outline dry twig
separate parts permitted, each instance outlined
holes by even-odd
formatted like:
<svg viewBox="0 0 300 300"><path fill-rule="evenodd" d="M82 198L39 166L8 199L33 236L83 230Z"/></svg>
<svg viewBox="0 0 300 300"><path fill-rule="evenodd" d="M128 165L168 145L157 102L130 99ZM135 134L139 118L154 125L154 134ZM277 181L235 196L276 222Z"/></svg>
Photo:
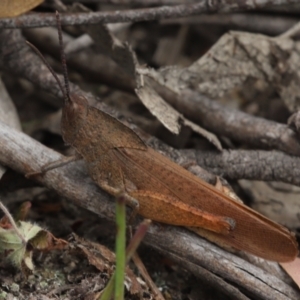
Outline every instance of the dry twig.
<svg viewBox="0 0 300 300"><path fill-rule="evenodd" d="M195 159L200 166L214 174L219 175L231 180L245 179L267 181L279 181L300 186L300 157L291 156L277 151L239 150L233 150L227 151L225 150L221 153L209 151L182 150L181 153L190 157L190 159Z"/></svg>
<svg viewBox="0 0 300 300"><path fill-rule="evenodd" d="M299 0L256 0L246 1L246 0L233 2L230 0L215 1L203 0L194 4L187 4L172 6L163 6L152 8L125 10L121 11L84 13L68 13L61 16L62 25L78 25L87 24L110 23L132 22L156 20L189 16L203 13L222 12L231 12L239 10L248 10L282 5L287 4L297 3ZM33 14L25 15L15 18L4 18L0 20L0 28L23 28L34 27L55 26L56 24L55 18L52 14L46 13L44 14Z"/></svg>
<svg viewBox="0 0 300 300"><path fill-rule="evenodd" d="M201 124L208 130L221 136L225 136L233 140L247 145L253 147L272 149L279 150L294 155L300 156L300 145L298 137L296 133L286 125L250 115L234 109L227 108L215 101L212 101L205 96L196 93L192 91L185 91L178 98L174 95L164 95L166 100L190 119Z"/></svg>
<svg viewBox="0 0 300 300"><path fill-rule="evenodd" d="M226 28L232 30L238 30L242 31L263 33L268 35L275 36L281 34L293 26L300 20L297 18L286 16L277 16L264 14L246 13L235 13L231 14L210 14L198 16L174 19L161 20L161 24L164 25L180 24L185 25L193 25L197 31L197 26L201 26L201 30L205 26L219 26L223 29Z"/></svg>

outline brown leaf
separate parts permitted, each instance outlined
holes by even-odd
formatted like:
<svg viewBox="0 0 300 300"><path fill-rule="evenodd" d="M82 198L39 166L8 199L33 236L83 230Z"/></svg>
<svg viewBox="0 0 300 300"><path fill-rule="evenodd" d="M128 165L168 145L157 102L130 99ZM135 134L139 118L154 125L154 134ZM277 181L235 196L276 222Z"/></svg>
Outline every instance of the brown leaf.
<svg viewBox="0 0 300 300"><path fill-rule="evenodd" d="M0 3L0 18L14 17L26 12L29 11L43 2L43 0L1 0Z"/></svg>
<svg viewBox="0 0 300 300"><path fill-rule="evenodd" d="M212 98L219 98L236 88L241 88L251 82L256 82L260 81L263 88L271 88L280 95L288 109L293 112L300 107L299 92L299 69L300 65L299 52L300 44L287 37L281 37L273 38L263 35L244 32L234 32L232 31L223 35L213 47L204 55L187 68L182 69L175 67L166 68L159 70L159 82L174 91L178 93L182 90L188 88L196 90Z"/></svg>
<svg viewBox="0 0 300 300"><path fill-rule="evenodd" d="M30 243L34 249L41 251L61 250L65 248L68 244L68 242L62 239L59 239L55 237L52 233L46 230L43 229L37 233L33 238L28 241L28 243Z"/></svg>
<svg viewBox="0 0 300 300"><path fill-rule="evenodd" d="M111 276L114 270L115 258L115 254L106 247L100 244L89 241L82 239L76 235L72 233L72 246L81 251L84 256L88 259L89 263L96 267L100 272L106 272ZM129 290L132 295L139 294L142 290L142 289L134 274L130 268L126 266L126 281L129 282Z"/></svg>

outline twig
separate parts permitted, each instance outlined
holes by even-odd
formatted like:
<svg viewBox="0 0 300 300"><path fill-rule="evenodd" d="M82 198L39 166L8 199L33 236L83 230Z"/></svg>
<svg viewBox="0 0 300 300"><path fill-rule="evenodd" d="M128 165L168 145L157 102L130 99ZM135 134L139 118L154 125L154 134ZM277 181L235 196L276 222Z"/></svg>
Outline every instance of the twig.
<svg viewBox="0 0 300 300"><path fill-rule="evenodd" d="M236 13L232 14L213 14L197 16L192 16L184 18L162 20L160 24L164 25L177 24L194 25L196 31L199 25L201 29L205 26L215 25L224 27L226 25L226 29L237 30L261 33L264 33L268 35L276 36L284 32L293 26L298 23L299 19L289 16L260 14L248 13Z"/></svg>
<svg viewBox="0 0 300 300"><path fill-rule="evenodd" d="M139 272L145 281L152 291L155 296L155 299L158 300L165 300L165 299L160 291L153 281L148 272L145 266L137 253L137 251L132 257L132 259Z"/></svg>
<svg viewBox="0 0 300 300"><path fill-rule="evenodd" d="M206 97L190 90L188 91L183 91L180 96L164 94L164 98L187 117L212 132L218 135L227 137L235 141L254 147L266 149L276 149L294 155L300 156L300 143L296 133L286 125L247 114L240 111L228 108L220 104L216 101L213 101Z"/></svg>
<svg viewBox="0 0 300 300"><path fill-rule="evenodd" d="M188 4L172 6L164 6L152 8L125 10L121 11L84 13L69 13L61 15L62 25L80 25L87 24L110 23L132 22L157 20L171 18L182 17L204 13L219 12L231 12L241 10L249 10L282 5L287 4L297 3L298 0L245 0L238 1L226 0L217 1L203 0L195 4ZM15 18L4 18L0 20L0 28L25 28L34 27L55 26L56 24L55 18L52 14L46 13L44 14L31 14L25 15Z"/></svg>
<svg viewBox="0 0 300 300"><path fill-rule="evenodd" d="M136 5L146 7L144 6L165 5L173 5L187 3L194 3L198 1L196 0L81 0L82 3L87 2L101 3L102 4L120 5L124 6L125 5ZM75 1L74 0L65 0L66 3L70 3Z"/></svg>
<svg viewBox="0 0 300 300"><path fill-rule="evenodd" d="M228 295L230 299L231 298L237 300L251 300L237 288L235 286L231 285L224 280L220 277L207 271L206 269L194 263L190 262L188 262L184 259L178 255L171 253L162 252L169 257L174 260L185 269L188 265L188 269L196 276L199 277L202 283L202 286L208 285L208 286L213 284L215 287L226 295Z"/></svg>
<svg viewBox="0 0 300 300"><path fill-rule="evenodd" d="M170 250L166 251L162 249L160 244L157 239L159 233L149 237L150 241L154 248L175 259L183 266L188 267L193 273L193 269L198 275L201 274L206 278L204 282L210 281L212 279L210 276L206 277L205 274L201 268L207 269L209 263L210 268L214 269L213 273L217 276L219 276L228 282L231 282L230 276L237 276L237 280L239 281L238 286L245 284L250 286L252 297L256 299L270 299L268 300L277 299L283 299L291 296L284 295L278 290L274 293L272 286L268 283L257 280L261 275L257 273L258 269L252 265L246 264L242 266L238 266L229 272L237 272L225 275L224 271L227 272L227 267L231 268L233 263L224 256L214 255L214 248L207 248L199 245L197 241L195 241L186 248L183 253L181 251L177 252L176 246L178 237L180 239L182 232L178 231L175 236L169 235L169 233L165 234L161 231L160 237L165 239L166 243L170 245ZM191 253L202 250L207 251L203 256L203 253L196 257ZM231 298L235 299L239 299L232 296L232 293L228 288L227 293L231 293ZM250 275L247 279L243 278L246 272ZM225 268L222 270L218 269L220 264ZM215 257L212 260L211 253ZM189 258L187 263L185 257ZM219 281L217 285L223 284ZM253 280L252 276L257 278ZM236 290L234 294L238 294ZM272 278L276 281L278 279ZM225 285L222 286L227 289ZM254 287L255 291L251 289ZM266 288L266 290L262 289ZM239 295L240 299L241 295Z"/></svg>
<svg viewBox="0 0 300 300"><path fill-rule="evenodd" d="M4 213L6 217L7 217L15 232L20 239L22 243L22 244L26 245L27 242L26 241L24 237L18 228L16 223L12 216L8 210L3 204L0 200L0 208Z"/></svg>
<svg viewBox="0 0 300 300"><path fill-rule="evenodd" d="M299 35L300 29L300 24L298 21L294 26L285 32L279 35L278 37L281 38L291 38L295 36L295 35Z"/></svg>
<svg viewBox="0 0 300 300"><path fill-rule="evenodd" d="M189 150L185 150L181 153L194 158L200 166L213 173L224 177L231 180L246 179L268 181L279 181L300 186L300 157L290 156L281 152L275 151L262 151L240 150L222 151L222 153Z"/></svg>

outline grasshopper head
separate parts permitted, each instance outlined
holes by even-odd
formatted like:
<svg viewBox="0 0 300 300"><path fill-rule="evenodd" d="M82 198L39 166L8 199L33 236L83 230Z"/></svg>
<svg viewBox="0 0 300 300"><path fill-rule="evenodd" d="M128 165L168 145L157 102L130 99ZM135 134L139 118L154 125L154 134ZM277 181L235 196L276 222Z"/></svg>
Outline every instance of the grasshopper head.
<svg viewBox="0 0 300 300"><path fill-rule="evenodd" d="M61 126L62 136L65 142L71 145L75 139L77 134L84 124L86 120L88 109L88 104L86 98L80 95L72 94L66 100L63 108Z"/></svg>

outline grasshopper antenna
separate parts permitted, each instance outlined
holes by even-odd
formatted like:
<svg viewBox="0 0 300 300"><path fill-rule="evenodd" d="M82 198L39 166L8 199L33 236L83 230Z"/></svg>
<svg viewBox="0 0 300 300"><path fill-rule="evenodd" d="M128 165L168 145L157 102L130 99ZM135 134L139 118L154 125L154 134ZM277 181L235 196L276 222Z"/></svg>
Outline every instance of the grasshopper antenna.
<svg viewBox="0 0 300 300"><path fill-rule="evenodd" d="M65 90L62 85L57 75L49 64L46 60L44 56L42 54L34 45L27 41L26 42L32 49L40 58L44 63L47 67L57 82L60 88L65 99L66 99L68 95L67 95Z"/></svg>
<svg viewBox="0 0 300 300"><path fill-rule="evenodd" d="M65 101L67 101L71 102L70 93L69 80L68 76L68 72L67 68L66 59L63 47L62 31L61 24L60 15L58 11L56 11L56 19L57 23L58 33L60 48L61 60L63 69L63 73L64 79L66 99Z"/></svg>
<svg viewBox="0 0 300 300"><path fill-rule="evenodd" d="M61 59L63 70L64 82L65 88L63 88L63 86L57 75L49 64L41 53L34 45L27 41L26 42L32 49L40 58L44 63L52 74L55 79L57 82L61 90L64 97L65 105L68 101L69 103L71 102L70 93L68 74L65 54L63 48L62 32L60 16L58 11L56 11L56 18L58 30L58 34L59 40Z"/></svg>

